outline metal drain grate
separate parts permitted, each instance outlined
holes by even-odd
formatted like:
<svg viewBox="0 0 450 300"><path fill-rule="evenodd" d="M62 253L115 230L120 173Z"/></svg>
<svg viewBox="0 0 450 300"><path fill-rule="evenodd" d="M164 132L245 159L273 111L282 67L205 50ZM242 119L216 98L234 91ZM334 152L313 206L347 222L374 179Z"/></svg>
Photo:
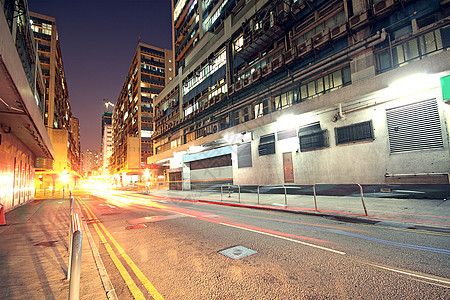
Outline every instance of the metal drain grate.
<svg viewBox="0 0 450 300"><path fill-rule="evenodd" d="M232 246L234 247L227 248L220 251L218 252L221 254L233 259L239 259L256 253L258 252L253 250L242 246Z"/></svg>

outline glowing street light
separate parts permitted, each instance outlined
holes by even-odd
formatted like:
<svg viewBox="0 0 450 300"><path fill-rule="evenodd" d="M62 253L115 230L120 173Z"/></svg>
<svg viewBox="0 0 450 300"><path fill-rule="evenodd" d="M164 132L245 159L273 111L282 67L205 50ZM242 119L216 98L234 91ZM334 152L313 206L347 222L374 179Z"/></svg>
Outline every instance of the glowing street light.
<svg viewBox="0 0 450 300"><path fill-rule="evenodd" d="M62 172L61 177L61 179L63 183L63 200L64 198L65 190L65 186L67 183L69 179L68 172L65 168Z"/></svg>

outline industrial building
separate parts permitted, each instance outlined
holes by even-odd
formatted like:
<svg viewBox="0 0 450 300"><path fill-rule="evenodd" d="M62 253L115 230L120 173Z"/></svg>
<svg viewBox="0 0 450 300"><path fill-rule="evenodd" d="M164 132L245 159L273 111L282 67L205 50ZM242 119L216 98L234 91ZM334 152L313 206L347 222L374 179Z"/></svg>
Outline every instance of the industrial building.
<svg viewBox="0 0 450 300"><path fill-rule="evenodd" d="M156 98L154 112L155 130L152 137L155 141L155 155L148 158L148 164L166 166L172 188L186 190L208 185L230 183L241 185L306 184L324 183L373 184L413 183L448 184L450 168L449 126L450 118L450 33L449 2L436 0L350 0L280 0L276 1L256 0L173 0L173 35L176 76Z"/></svg>
<svg viewBox="0 0 450 300"><path fill-rule="evenodd" d="M101 133L102 141L101 143L103 166L102 174L105 175L109 174L109 160L111 156L112 152L113 143L112 128L112 112L107 111L102 114L102 126Z"/></svg>
<svg viewBox="0 0 450 300"><path fill-rule="evenodd" d="M55 153L43 121L45 94L45 84L30 23L27 1L21 0L7 0L1 1L0 14L0 175L0 205L3 209L8 210L34 199L35 191L35 166L39 160L53 160Z"/></svg>
<svg viewBox="0 0 450 300"><path fill-rule="evenodd" d="M171 50L163 49L139 42L128 73L117 101L114 106L113 117L113 151L110 162L109 169L111 174L140 174L145 167L147 162L147 158L153 156L154 110L154 106L153 102L156 97L173 78L174 74Z"/></svg>
<svg viewBox="0 0 450 300"><path fill-rule="evenodd" d="M55 18L32 12L30 12L31 22L31 26L36 43L45 85L44 122L55 151L55 155L54 160L46 159L38 160L36 167L37 171L36 178L43 178L43 188L50 187L56 188L60 185L58 179L61 173L67 171L70 177L69 185L74 186L79 175L80 169L80 151L79 128L79 121L72 119L72 115L69 97L69 93L65 75L60 43Z"/></svg>

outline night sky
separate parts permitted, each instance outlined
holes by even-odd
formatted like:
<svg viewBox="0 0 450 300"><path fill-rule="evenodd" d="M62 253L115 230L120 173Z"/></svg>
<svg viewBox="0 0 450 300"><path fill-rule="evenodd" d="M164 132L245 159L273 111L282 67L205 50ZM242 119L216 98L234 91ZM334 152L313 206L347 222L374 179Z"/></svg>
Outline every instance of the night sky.
<svg viewBox="0 0 450 300"><path fill-rule="evenodd" d="M116 102L130 66L139 39L145 43L162 48L171 49L171 0L92 0L88 1L56 0L28 0L29 10L41 14L54 17L57 25L73 116L79 118L81 127L81 144L82 150L96 150L101 148L101 115L106 109L103 99L107 99L113 103Z"/></svg>

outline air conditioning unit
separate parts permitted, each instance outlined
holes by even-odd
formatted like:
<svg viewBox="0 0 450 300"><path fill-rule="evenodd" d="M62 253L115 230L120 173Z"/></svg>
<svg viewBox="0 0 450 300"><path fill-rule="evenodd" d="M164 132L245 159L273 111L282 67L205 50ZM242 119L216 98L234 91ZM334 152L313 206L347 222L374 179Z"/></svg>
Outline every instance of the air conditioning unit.
<svg viewBox="0 0 450 300"><path fill-rule="evenodd" d="M274 58L273 57L272 64L272 70L275 71L282 67L284 63L283 59L283 55L281 53L280 55Z"/></svg>
<svg viewBox="0 0 450 300"><path fill-rule="evenodd" d="M270 63L266 64L265 66L261 67L261 76L264 77L265 77L272 73L272 64Z"/></svg>
<svg viewBox="0 0 450 300"><path fill-rule="evenodd" d="M252 74L252 81L254 82L260 79L261 77L261 69L259 68L255 70Z"/></svg>
<svg viewBox="0 0 450 300"><path fill-rule="evenodd" d="M297 56L301 58L308 56L312 50L312 43L311 39L309 39L305 41L297 46Z"/></svg>
<svg viewBox="0 0 450 300"><path fill-rule="evenodd" d="M326 46L330 39L330 32L328 27L317 33L312 37L313 43L313 47L318 50Z"/></svg>
<svg viewBox="0 0 450 300"><path fill-rule="evenodd" d="M242 81L243 80L238 80L237 82L236 80L235 86L235 90L236 92L241 90L243 88Z"/></svg>
<svg viewBox="0 0 450 300"><path fill-rule="evenodd" d="M302 10L306 7L305 2L304 0L298 0L292 4L291 9L292 13L295 14L299 13Z"/></svg>
<svg viewBox="0 0 450 300"><path fill-rule="evenodd" d="M288 64L292 62L297 56L297 48L296 46L292 46L289 50L287 50L284 54L285 63Z"/></svg>
<svg viewBox="0 0 450 300"><path fill-rule="evenodd" d="M277 4L277 18L280 23L282 23L286 22L289 18L289 14L290 8L288 3L285 2L287 1L282 1Z"/></svg>
<svg viewBox="0 0 450 300"><path fill-rule="evenodd" d="M345 23L339 24L331 29L331 38L335 40L343 36L347 33L347 23L343 22Z"/></svg>
<svg viewBox="0 0 450 300"><path fill-rule="evenodd" d="M383 14L389 10L389 8L393 7L394 3L394 0L382 0L373 4L373 11L374 15L379 16Z"/></svg>
<svg viewBox="0 0 450 300"><path fill-rule="evenodd" d="M366 11L364 11L360 13L351 17L350 16L349 23L350 27L353 31L354 30L368 23L369 22L368 17L368 12Z"/></svg>

